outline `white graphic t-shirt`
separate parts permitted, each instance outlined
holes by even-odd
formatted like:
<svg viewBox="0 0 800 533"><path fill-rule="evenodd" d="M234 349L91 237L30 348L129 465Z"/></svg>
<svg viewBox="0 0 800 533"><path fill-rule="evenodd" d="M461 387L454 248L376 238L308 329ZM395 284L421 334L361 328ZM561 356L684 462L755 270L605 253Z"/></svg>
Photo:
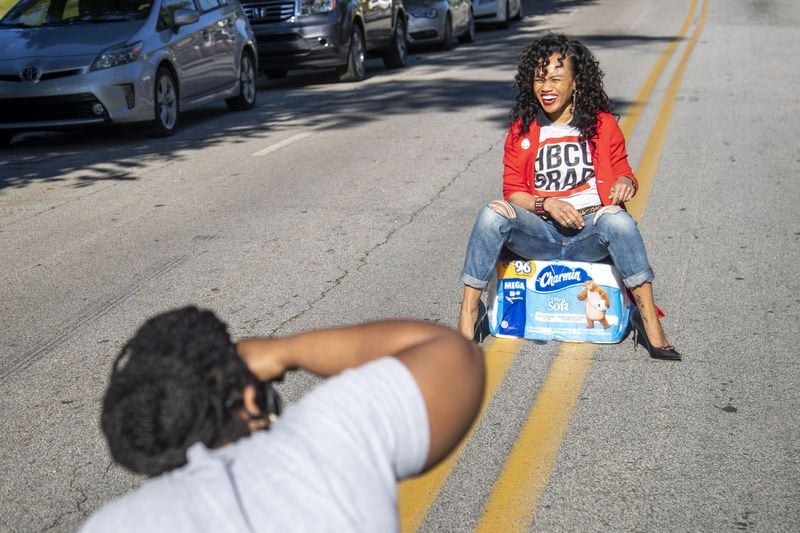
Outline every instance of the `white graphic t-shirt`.
<svg viewBox="0 0 800 533"><path fill-rule="evenodd" d="M567 124L556 124L549 121L541 112L536 118L540 126L539 146L535 166L535 187L538 195L555 197L568 202L578 209L594 206L601 204L596 185L596 177L588 142L580 142L580 129Z"/></svg>

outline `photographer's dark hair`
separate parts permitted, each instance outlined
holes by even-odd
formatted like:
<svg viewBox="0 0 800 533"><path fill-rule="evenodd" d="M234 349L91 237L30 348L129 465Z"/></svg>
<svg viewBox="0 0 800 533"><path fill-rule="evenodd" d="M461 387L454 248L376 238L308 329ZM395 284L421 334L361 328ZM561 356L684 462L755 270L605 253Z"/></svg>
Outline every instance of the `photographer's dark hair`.
<svg viewBox="0 0 800 533"><path fill-rule="evenodd" d="M198 441L213 449L249 434L247 423L239 414L244 386L256 381L238 355L224 324L212 312L194 307L185 307L160 314L145 322L117 356L103 403L102 427L115 460L132 471L153 476L186 464L186 450Z"/></svg>
<svg viewBox="0 0 800 533"><path fill-rule="evenodd" d="M533 91L533 83L536 75L546 70L550 57L554 54L571 66L576 83L576 92L572 124L581 131L581 139L593 142L596 135L597 116L600 111L613 112L613 105L604 90L602 81L603 75L598 63L590 51L579 41L567 38L564 34L549 33L533 42L522 51L519 57L518 72L515 78L515 86L517 90L516 102L510 113L511 124L521 120L521 128L518 134L523 134L528 131L540 109L540 105Z"/></svg>

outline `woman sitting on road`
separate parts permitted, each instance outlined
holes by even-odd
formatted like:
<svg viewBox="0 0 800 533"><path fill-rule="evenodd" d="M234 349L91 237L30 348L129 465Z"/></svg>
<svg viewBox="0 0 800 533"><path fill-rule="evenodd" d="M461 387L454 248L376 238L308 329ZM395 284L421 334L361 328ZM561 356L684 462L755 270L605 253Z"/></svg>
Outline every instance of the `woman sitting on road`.
<svg viewBox="0 0 800 533"><path fill-rule="evenodd" d="M584 45L561 34L548 34L522 50L515 80L517 89L516 103L511 113L512 123L505 142L503 188L504 200L492 201L480 211L470 236L461 278L465 285L458 326L464 336L473 339L481 291L487 286L503 247L523 257L544 260L598 261L610 256L634 296L637 308L630 314L637 341L646 347L651 357L666 359L680 359L680 355L668 342L661 326L652 291L653 274L637 224L624 207L624 202L634 197L638 184L627 160L624 137L613 115L611 103L603 88L598 62Z"/></svg>

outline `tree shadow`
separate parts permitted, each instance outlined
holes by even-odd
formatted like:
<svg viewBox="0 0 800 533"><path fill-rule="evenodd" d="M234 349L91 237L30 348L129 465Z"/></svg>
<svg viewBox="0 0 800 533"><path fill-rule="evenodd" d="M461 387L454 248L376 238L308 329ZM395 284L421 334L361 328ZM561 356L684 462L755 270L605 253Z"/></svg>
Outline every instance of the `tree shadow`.
<svg viewBox="0 0 800 533"><path fill-rule="evenodd" d="M138 171L154 161L182 161L190 159L196 151L223 144L242 143L261 138L265 139L281 131L306 127L348 129L386 116L438 112L459 112L478 108L496 110L486 118L505 129L514 96L513 79L519 52L533 39L554 28L541 28L532 21L535 17L594 3L598 0L569 0L541 2L529 0L526 4L527 19L506 30L481 31L477 41L445 53L414 53L409 56L409 68L397 71L385 70L380 60L368 59L367 79L360 83L341 84L332 69L293 72L283 80L259 79L258 106L250 111L232 113L221 103L182 113L177 134L167 138L151 138L143 127L116 127L53 133L20 133L11 147L0 151L0 189L19 188L38 182L68 182L69 187L83 187L99 181L134 181ZM644 44L655 41L666 42L671 38L639 35L575 35L595 49ZM487 79L482 69L493 68L508 64L508 78ZM617 113L623 114L633 102L615 99ZM453 68L453 75L445 78L429 76Z"/></svg>

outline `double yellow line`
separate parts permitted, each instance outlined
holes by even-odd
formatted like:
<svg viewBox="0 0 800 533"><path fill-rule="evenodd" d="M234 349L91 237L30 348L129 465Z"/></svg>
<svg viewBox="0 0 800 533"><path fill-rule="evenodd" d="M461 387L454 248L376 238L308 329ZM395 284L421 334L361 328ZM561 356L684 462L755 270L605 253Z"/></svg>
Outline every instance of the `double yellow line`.
<svg viewBox="0 0 800 533"><path fill-rule="evenodd" d="M487 366L487 373L484 397L478 416L469 433L445 460L424 475L401 483L398 489L398 495L402 532L414 532L419 527L462 453L481 421L489 403L509 369L523 342L521 339L494 338L485 351Z"/></svg>
<svg viewBox="0 0 800 533"><path fill-rule="evenodd" d="M593 358L594 346L589 344L574 344L564 343L553 361L528 417L485 506L475 531L527 531L534 518L539 499L546 485ZM484 412L510 367L522 344L522 340L494 339L486 349L488 375L485 397L478 419L469 434L447 459L425 475L401 484L398 493L402 531L407 532L416 531L422 523L483 416ZM640 186L636 198L627 205L634 217L640 219L647 202L666 138L669 123L689 58L704 26L708 10L708 0L703 0L700 16L669 84L657 118L645 148L643 159L636 173ZM628 139L667 64L695 18L697 0L692 0L686 19L675 38L662 53L636 97L635 103L619 124Z"/></svg>

